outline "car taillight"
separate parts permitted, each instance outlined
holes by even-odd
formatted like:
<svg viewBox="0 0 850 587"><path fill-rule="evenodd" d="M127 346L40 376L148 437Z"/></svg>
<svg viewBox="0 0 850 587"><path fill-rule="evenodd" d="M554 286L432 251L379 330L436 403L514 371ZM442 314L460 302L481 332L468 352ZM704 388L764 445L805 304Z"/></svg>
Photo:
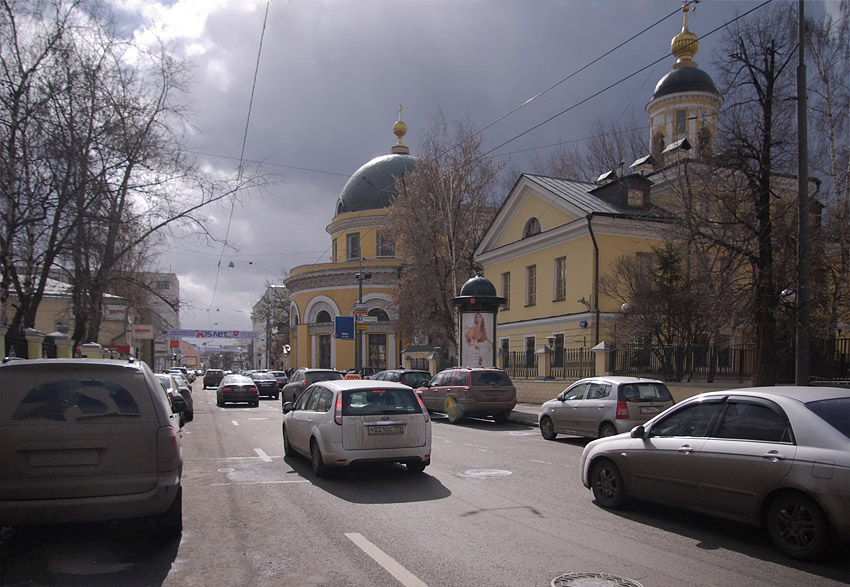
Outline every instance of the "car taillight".
<svg viewBox="0 0 850 587"><path fill-rule="evenodd" d="M342 394L338 394L336 400L334 416L334 421L337 425L342 426Z"/></svg>
<svg viewBox="0 0 850 587"><path fill-rule="evenodd" d="M229 386L225 386L223 387L222 388L222 392L228 392L232 391L232 388Z"/></svg>
<svg viewBox="0 0 850 587"><path fill-rule="evenodd" d="M420 408L425 416L425 422L431 421L430 420L430 416L422 400L420 395L417 392L415 395L420 407Z"/></svg>
<svg viewBox="0 0 850 587"><path fill-rule="evenodd" d="M302 387L306 387L307 386L307 382L308 381L305 380L301 381L301 383Z"/></svg>
<svg viewBox="0 0 850 587"><path fill-rule="evenodd" d="M175 429L169 426L159 428L157 436L157 441L158 463L166 463L172 461L179 456L179 447L177 433Z"/></svg>
<svg viewBox="0 0 850 587"><path fill-rule="evenodd" d="M627 402L623 401L617 401L616 419L628 419L629 413Z"/></svg>
<svg viewBox="0 0 850 587"><path fill-rule="evenodd" d="M258 388L255 386L251 386L249 389L250 392L253 392L258 393Z"/></svg>

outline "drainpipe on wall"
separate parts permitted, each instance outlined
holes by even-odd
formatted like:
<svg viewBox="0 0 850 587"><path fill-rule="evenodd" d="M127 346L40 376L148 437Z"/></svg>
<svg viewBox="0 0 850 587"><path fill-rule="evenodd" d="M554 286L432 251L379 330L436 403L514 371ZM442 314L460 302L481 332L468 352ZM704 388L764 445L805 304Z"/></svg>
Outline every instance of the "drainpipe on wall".
<svg viewBox="0 0 850 587"><path fill-rule="evenodd" d="M600 327L599 322L600 318L599 299L598 293L599 289L599 248L592 227L592 214L586 215L588 230L593 243L594 249L593 276L593 288L592 297L595 314L595 327L594 346L598 345L600 341Z"/></svg>

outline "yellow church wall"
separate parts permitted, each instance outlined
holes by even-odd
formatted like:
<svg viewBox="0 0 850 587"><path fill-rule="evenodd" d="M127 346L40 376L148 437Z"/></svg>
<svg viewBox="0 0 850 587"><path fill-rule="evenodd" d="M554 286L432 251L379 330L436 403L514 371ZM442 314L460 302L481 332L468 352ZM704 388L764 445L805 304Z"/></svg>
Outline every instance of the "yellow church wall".
<svg viewBox="0 0 850 587"><path fill-rule="evenodd" d="M516 216L505 231L497 245L502 246L522 240L524 230L527 223L531 218L537 218L541 227L541 232L551 230L575 220L575 218L567 214L536 194L531 194L523 204L521 210Z"/></svg>

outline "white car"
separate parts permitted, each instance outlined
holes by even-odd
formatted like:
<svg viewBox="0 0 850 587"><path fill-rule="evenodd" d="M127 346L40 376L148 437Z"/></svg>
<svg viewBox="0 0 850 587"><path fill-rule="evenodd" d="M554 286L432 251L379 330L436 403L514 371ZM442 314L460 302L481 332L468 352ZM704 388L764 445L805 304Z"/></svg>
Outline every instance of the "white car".
<svg viewBox="0 0 850 587"><path fill-rule="evenodd" d="M344 467L355 463L376 462L403 462L411 472L422 472L430 462L431 448L431 421L427 411L419 398L410 387L398 383L368 380L328 380L315 383L307 388L294 404L287 402L282 406L284 414L282 432L285 456L292 456L298 453L311 459L313 471L319 477L325 476L331 467Z"/></svg>
<svg viewBox="0 0 850 587"><path fill-rule="evenodd" d="M629 498L643 499L749 523L765 525L775 547L789 557L810 561L829 550L833 537L850 540L850 389L788 386L740 389L705 393L686 400L625 434L598 439L587 444L581 458L582 483L592 490L597 504L614 510L625 506Z"/></svg>

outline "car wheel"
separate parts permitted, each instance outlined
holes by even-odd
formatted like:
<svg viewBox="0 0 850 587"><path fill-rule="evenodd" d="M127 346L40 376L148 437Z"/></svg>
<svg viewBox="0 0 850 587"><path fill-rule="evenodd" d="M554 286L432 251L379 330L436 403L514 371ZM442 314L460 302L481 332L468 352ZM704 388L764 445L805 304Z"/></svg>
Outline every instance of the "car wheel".
<svg viewBox="0 0 850 587"><path fill-rule="evenodd" d="M462 408L457 402L454 398L447 398L444 405L447 416L450 423L457 423L463 419L463 413Z"/></svg>
<svg viewBox="0 0 850 587"><path fill-rule="evenodd" d="M318 444L315 439L312 439L310 446L312 470L317 477L325 477L328 473L328 468L325 464Z"/></svg>
<svg viewBox="0 0 850 587"><path fill-rule="evenodd" d="M603 507L611 509L620 509L625 506L627 499L627 494L621 473L614 463L607 459L600 461L594 465L591 474L591 485L594 497L599 504Z"/></svg>
<svg viewBox="0 0 850 587"><path fill-rule="evenodd" d="M185 420L186 422L190 422L193 421L194 417L193 411L189 411L191 412L186 412L186 416Z"/></svg>
<svg viewBox="0 0 850 587"><path fill-rule="evenodd" d="M407 462L406 465L407 468L410 473L422 473L429 464L427 461L420 461L416 462Z"/></svg>
<svg viewBox="0 0 850 587"><path fill-rule="evenodd" d="M180 535L183 529L182 514L182 487L178 487L177 493L172 503L164 513L154 518L157 526L157 530L161 535L173 537Z"/></svg>
<svg viewBox="0 0 850 587"><path fill-rule="evenodd" d="M767 516L767 527L770 538L776 548L785 555L798 560L813 560L824 554L830 545L831 539L830 524L820 507L810 498L800 493L787 493L777 498L770 506Z"/></svg>
<svg viewBox="0 0 850 587"><path fill-rule="evenodd" d="M553 423L550 417L543 417L540 421L539 426L541 434L545 440L554 440L558 434L555 431Z"/></svg>
<svg viewBox="0 0 850 587"><path fill-rule="evenodd" d="M616 428L610 423L606 422L601 425L599 431L599 436L600 438L612 436L617 434Z"/></svg>
<svg viewBox="0 0 850 587"><path fill-rule="evenodd" d="M283 441L283 445L284 451L285 456L294 456L294 450L293 450L288 437L288 433L284 425L282 428Z"/></svg>
<svg viewBox="0 0 850 587"><path fill-rule="evenodd" d="M501 412L503 413L499 413L494 416L494 421L499 424L504 424L508 422L510 414L510 412Z"/></svg>
<svg viewBox="0 0 850 587"><path fill-rule="evenodd" d="M272 397L273 400L277 400L279 396L279 394L275 393Z"/></svg>
<svg viewBox="0 0 850 587"><path fill-rule="evenodd" d="M256 400L251 403L251 405L254 407L259 407L259 403L260 404L259 400Z"/></svg>

